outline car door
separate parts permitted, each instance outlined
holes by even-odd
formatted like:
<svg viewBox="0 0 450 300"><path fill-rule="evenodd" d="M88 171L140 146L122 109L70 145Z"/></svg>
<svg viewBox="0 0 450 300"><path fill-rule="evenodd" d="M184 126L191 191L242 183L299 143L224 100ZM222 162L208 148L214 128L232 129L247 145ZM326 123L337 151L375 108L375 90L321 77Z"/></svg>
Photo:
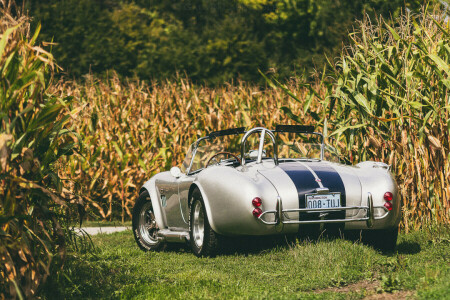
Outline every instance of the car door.
<svg viewBox="0 0 450 300"><path fill-rule="evenodd" d="M156 181L156 184L162 209L163 209L167 225L171 229L188 229L189 214L188 201L188 194L189 188L193 181L193 177L182 174L179 178L173 176L168 172L167 176Z"/></svg>
<svg viewBox="0 0 450 300"><path fill-rule="evenodd" d="M169 228L174 228L183 227L184 223L181 216L180 204L178 190L178 179L174 177L167 171L167 175L160 179L156 180L156 184L157 190L166 221Z"/></svg>

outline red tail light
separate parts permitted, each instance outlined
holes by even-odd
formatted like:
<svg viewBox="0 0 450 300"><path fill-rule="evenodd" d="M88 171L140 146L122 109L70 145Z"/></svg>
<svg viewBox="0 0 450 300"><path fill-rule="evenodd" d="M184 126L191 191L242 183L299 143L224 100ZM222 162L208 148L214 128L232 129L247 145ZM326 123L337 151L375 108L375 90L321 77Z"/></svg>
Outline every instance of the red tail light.
<svg viewBox="0 0 450 300"><path fill-rule="evenodd" d="M261 216L262 212L263 211L259 208L255 208L252 213L253 213L254 216L258 218L259 217Z"/></svg>
<svg viewBox="0 0 450 300"><path fill-rule="evenodd" d="M252 201L253 206L256 207L260 207L262 205L262 201L259 197L255 197Z"/></svg>
<svg viewBox="0 0 450 300"><path fill-rule="evenodd" d="M392 201L393 197L393 194L390 192L386 192L384 195L384 199L387 201Z"/></svg>
<svg viewBox="0 0 450 300"><path fill-rule="evenodd" d="M391 202L386 202L384 205L384 207L388 209L390 212L393 208L393 206Z"/></svg>

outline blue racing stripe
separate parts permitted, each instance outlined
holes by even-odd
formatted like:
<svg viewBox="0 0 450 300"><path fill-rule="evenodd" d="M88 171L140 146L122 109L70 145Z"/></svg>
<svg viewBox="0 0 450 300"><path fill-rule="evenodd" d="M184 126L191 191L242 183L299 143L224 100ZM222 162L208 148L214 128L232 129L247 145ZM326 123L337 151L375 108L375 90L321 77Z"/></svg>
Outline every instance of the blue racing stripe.
<svg viewBox="0 0 450 300"><path fill-rule="evenodd" d="M301 164L297 162L290 162L284 163L284 162L279 164L279 166L291 179L295 185L297 190L299 202L299 208L306 208L306 202L305 195L307 194L314 193L316 188L320 187L318 183L313 175L306 167Z"/></svg>
<svg viewBox="0 0 450 300"><path fill-rule="evenodd" d="M345 187L343 182L340 176L336 170L331 166L325 163L315 162L308 162L307 164L311 167L320 179L324 187L328 188L330 192L337 192L341 193L341 206L346 206L346 196Z"/></svg>
<svg viewBox="0 0 450 300"><path fill-rule="evenodd" d="M324 187L328 188L330 192L339 192L341 195L341 206L346 206L346 195L344 183L336 170L329 164L322 162L283 162L278 165L289 176L296 186L299 202L299 208L306 208L306 194L310 194L315 193L316 188L320 187L313 174L302 164L304 163L314 171ZM345 218L345 212L333 212L326 218ZM300 214L300 219L305 219L318 218L318 214Z"/></svg>

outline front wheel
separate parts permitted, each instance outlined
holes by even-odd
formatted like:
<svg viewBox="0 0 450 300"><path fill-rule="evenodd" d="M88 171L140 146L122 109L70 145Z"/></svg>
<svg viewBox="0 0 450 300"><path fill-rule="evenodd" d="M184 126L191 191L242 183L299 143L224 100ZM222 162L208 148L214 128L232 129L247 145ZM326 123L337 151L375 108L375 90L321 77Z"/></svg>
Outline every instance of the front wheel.
<svg viewBox="0 0 450 300"><path fill-rule="evenodd" d="M147 251L152 250L156 251L162 249L164 245L162 241L158 239L157 233L159 229L156 222L151 200L147 191L143 191L139 196L133 208L132 219L132 226L135 239L138 245L142 250Z"/></svg>
<svg viewBox="0 0 450 300"><path fill-rule="evenodd" d="M190 246L194 254L199 257L209 256L210 257L214 256L217 252L218 247L219 239L218 235L214 232L209 223L206 213L203 200L199 191L197 190L192 194L193 199L190 208L189 220L190 230Z"/></svg>

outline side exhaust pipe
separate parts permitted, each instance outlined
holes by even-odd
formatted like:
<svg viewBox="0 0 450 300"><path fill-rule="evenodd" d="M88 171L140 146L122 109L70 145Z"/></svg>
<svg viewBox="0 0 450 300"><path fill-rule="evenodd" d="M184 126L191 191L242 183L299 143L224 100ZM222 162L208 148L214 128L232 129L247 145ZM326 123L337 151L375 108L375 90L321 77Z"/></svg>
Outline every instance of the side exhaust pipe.
<svg viewBox="0 0 450 300"><path fill-rule="evenodd" d="M188 231L174 231L167 229L163 229L158 232L158 239L164 241L176 243L183 243L189 241L190 237Z"/></svg>

